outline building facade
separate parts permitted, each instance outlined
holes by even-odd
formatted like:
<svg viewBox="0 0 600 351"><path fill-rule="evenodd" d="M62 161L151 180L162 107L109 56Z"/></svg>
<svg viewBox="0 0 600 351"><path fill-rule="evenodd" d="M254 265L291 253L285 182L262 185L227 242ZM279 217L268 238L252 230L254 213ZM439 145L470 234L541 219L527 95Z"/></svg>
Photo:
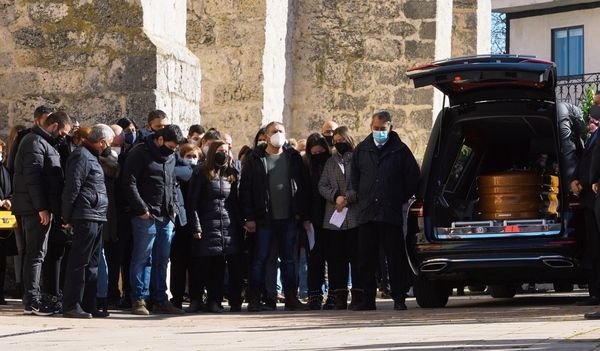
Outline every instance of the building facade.
<svg viewBox="0 0 600 351"><path fill-rule="evenodd" d="M557 93L559 99L575 103L579 103L589 87L597 91L600 80L600 61L596 59L600 54L600 48L595 43L596 34L600 29L600 1L580 0L492 0L492 11L506 13L506 48L508 53L513 54L534 55L538 58L555 62L559 79Z"/></svg>
<svg viewBox="0 0 600 351"><path fill-rule="evenodd" d="M29 124L34 106L45 103L64 109L83 124L98 122L110 123L121 117L130 117L143 126L148 111L157 108L165 110L174 122L185 128L193 122L232 133L237 148L251 141L258 128L271 120L281 121L287 126L289 136L299 138L319 129L324 120L332 119L352 129L360 138L369 132L368 121L374 111L385 108L392 112L397 130L417 155L423 154L430 127L441 105L441 96L431 89L414 90L405 73L412 66L450 57L489 52L489 26L490 0L127 0L0 0L0 121L0 130L18 123Z"/></svg>

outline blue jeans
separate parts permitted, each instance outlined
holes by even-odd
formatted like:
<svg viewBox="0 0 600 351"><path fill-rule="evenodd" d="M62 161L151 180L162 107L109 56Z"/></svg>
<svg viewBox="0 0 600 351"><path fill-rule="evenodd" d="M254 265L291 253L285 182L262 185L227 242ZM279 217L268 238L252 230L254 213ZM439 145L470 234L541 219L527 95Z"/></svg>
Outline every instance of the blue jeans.
<svg viewBox="0 0 600 351"><path fill-rule="evenodd" d="M101 243L99 255L98 267L97 294L97 298L106 298L108 294L108 268L105 254L103 246L103 243Z"/></svg>
<svg viewBox="0 0 600 351"><path fill-rule="evenodd" d="M166 293L167 287L166 281L167 273L167 266L169 258L174 225L171 221L167 220L163 222L152 218L147 220L137 217L133 217L132 221L133 246L130 270L131 294L132 301L136 301L146 299L150 296L149 291L150 283L152 283L153 289L151 298L154 303L162 303L166 302L168 298Z"/></svg>
<svg viewBox="0 0 600 351"><path fill-rule="evenodd" d="M283 289L285 292L292 291L295 295L297 288L297 278L295 270L295 261L294 257L298 233L296 221L292 219L284 220L273 220L266 222L258 223L256 237L254 259L251 266L250 289L256 291L260 291L264 283L265 277L265 264L269 256L272 241L276 240L278 248L278 254L281 261L280 265L283 277Z"/></svg>

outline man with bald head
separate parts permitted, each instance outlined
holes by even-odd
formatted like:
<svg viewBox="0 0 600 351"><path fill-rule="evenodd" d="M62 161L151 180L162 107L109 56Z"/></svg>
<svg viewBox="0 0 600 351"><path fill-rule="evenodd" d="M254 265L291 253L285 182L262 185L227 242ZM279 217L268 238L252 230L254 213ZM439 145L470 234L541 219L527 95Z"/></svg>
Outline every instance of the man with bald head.
<svg viewBox="0 0 600 351"><path fill-rule="evenodd" d="M324 122L324 123L322 127L322 134L325 138L329 146L332 147L333 145L333 138L334 130L338 128L340 126L335 122L331 120Z"/></svg>
<svg viewBox="0 0 600 351"><path fill-rule="evenodd" d="M112 144L109 145L112 149L117 155L117 156L121 153L121 149L125 143L125 133L123 133L123 129L120 125L116 124L111 124L110 129L112 129L115 134L115 138L113 140Z"/></svg>

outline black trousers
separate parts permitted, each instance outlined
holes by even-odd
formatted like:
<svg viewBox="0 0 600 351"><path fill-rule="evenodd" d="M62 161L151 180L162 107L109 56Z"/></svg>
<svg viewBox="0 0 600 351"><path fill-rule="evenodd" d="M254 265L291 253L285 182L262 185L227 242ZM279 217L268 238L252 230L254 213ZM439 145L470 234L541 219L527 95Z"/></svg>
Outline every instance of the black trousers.
<svg viewBox="0 0 600 351"><path fill-rule="evenodd" d="M402 227L382 222L369 222L360 226L358 238L359 251L359 273L363 288L365 292L364 297L366 302L370 302L375 303L376 289L377 287L375 278L378 262L380 243L383 243L384 251L387 260L391 290L391 296L396 300L404 298L410 286L410 273L404 245L404 237Z"/></svg>
<svg viewBox="0 0 600 351"><path fill-rule="evenodd" d="M131 295L129 274L129 270L133 245L131 230L131 223L130 216L126 213L122 213L117 217L118 225L118 241L105 242L105 253L108 269L108 293L107 297L110 302L117 303L123 297L129 300ZM119 279L121 277L122 291L119 288Z"/></svg>
<svg viewBox="0 0 600 351"><path fill-rule="evenodd" d="M202 256L193 258L194 270L194 280L205 283L207 291L207 302L213 301L220 305L224 294L225 276L225 269L228 268L228 281L229 305L234 306L241 305L242 301L241 297L241 293L243 274L243 257L241 254L234 255Z"/></svg>
<svg viewBox="0 0 600 351"><path fill-rule="evenodd" d="M174 301L178 302L182 302L189 276L191 281L192 262L191 255L191 242L192 238L187 231L186 228L177 224L175 230L171 245L170 262L170 290Z"/></svg>
<svg viewBox="0 0 600 351"><path fill-rule="evenodd" d="M34 300L40 300L41 296L40 289L40 281L42 269L42 265L47 252L49 225L44 226L40 223L40 219L38 215L26 215L21 217L26 246L25 251L25 256L23 270L23 277L24 291L23 304L28 305Z"/></svg>
<svg viewBox="0 0 600 351"><path fill-rule="evenodd" d="M314 226L315 234L315 243L313 249L308 251L307 265L308 271L307 273L308 277L308 292L309 296L322 295L323 293L322 287L325 282L325 273L326 261L328 260L326 247L325 232L321 226L316 225Z"/></svg>
<svg viewBox="0 0 600 351"><path fill-rule="evenodd" d="M328 256L329 287L330 291L341 290L347 290L347 286L349 274L349 267L351 267L352 285L352 289L362 289L359 275L358 262L358 228L346 230L324 230L325 245Z"/></svg>
<svg viewBox="0 0 600 351"><path fill-rule="evenodd" d="M588 275L588 287L590 296L592 296L600 298L600 233L599 229L600 209L600 201L596 200L594 209L584 208L585 231L586 235L586 247L584 255L584 265L586 272Z"/></svg>
<svg viewBox="0 0 600 351"><path fill-rule="evenodd" d="M62 285L61 282L61 272L64 272L64 265L63 260L66 250L66 244L53 242L49 239L47 249L47 253L42 266L42 292L51 295L56 296L60 295ZM53 225L57 225L54 222Z"/></svg>
<svg viewBox="0 0 600 351"><path fill-rule="evenodd" d="M73 241L67 265L63 304L64 312L76 308L79 304L87 313L96 310L96 299L99 251L102 239L102 223L87 221L74 221L73 226Z"/></svg>

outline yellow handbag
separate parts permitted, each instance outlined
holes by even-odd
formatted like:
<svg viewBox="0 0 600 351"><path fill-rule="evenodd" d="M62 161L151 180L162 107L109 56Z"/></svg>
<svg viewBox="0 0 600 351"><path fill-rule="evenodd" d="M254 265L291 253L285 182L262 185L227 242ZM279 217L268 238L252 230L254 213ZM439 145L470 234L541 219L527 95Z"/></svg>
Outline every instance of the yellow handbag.
<svg viewBox="0 0 600 351"><path fill-rule="evenodd" d="M3 229L13 229L17 227L17 222L15 217L12 213L11 211L0 211L0 230Z"/></svg>

